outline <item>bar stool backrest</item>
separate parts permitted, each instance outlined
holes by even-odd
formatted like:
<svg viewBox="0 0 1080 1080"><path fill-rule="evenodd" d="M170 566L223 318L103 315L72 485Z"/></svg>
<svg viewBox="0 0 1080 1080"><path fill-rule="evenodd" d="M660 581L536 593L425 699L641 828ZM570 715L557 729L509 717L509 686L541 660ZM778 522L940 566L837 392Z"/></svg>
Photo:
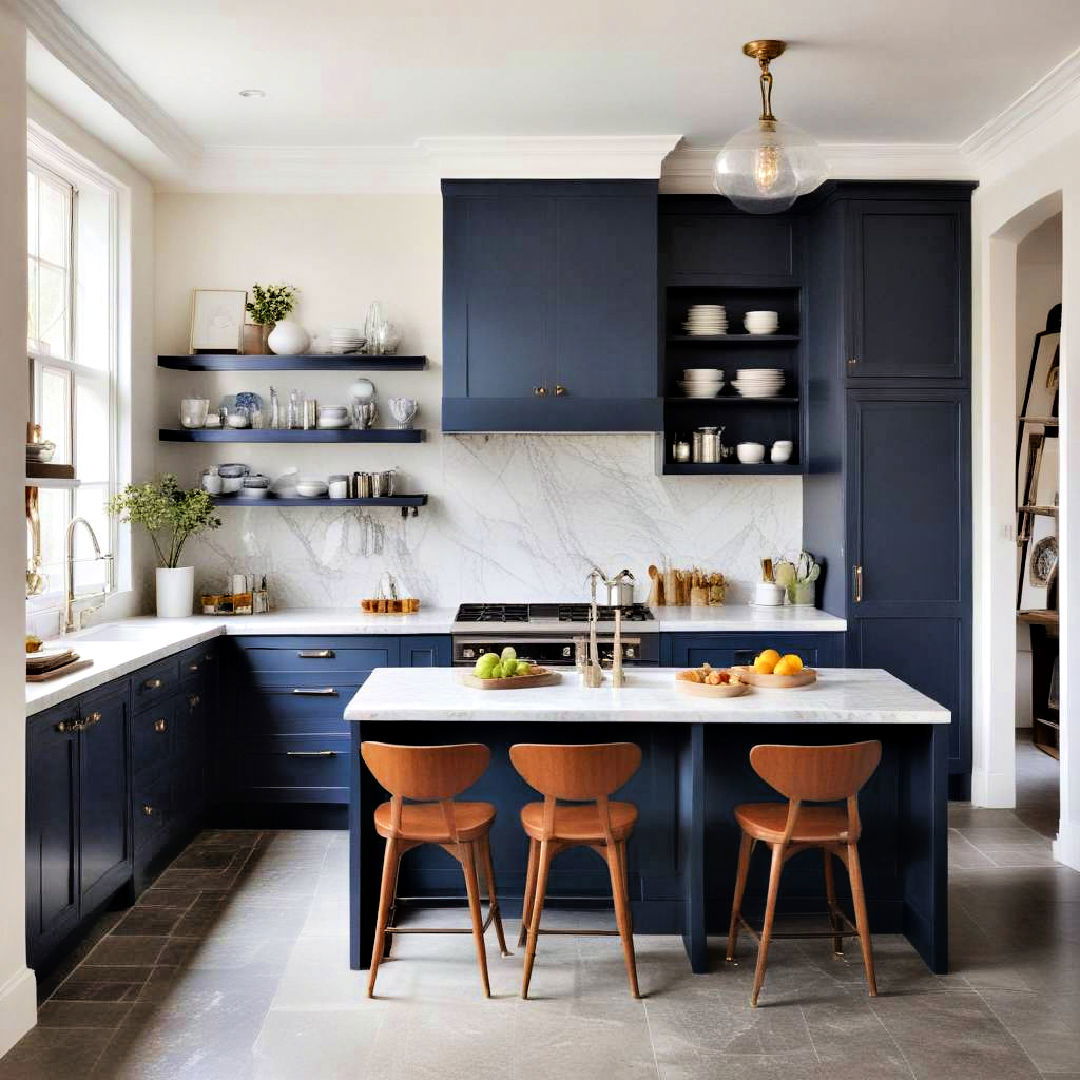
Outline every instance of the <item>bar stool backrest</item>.
<svg viewBox="0 0 1080 1080"><path fill-rule="evenodd" d="M642 752L636 744L625 742L603 744L573 745L519 744L511 747L509 753L513 765L528 784L548 798L582 802L604 799L625 784L641 766Z"/></svg>
<svg viewBox="0 0 1080 1080"><path fill-rule="evenodd" d="M857 841L861 831L856 796L876 769L881 759L882 745L877 739L852 744L821 746L775 745L756 745L750 752L750 763L755 772L772 787L790 800L786 841L792 834L802 801L823 802L847 801L850 843Z"/></svg>

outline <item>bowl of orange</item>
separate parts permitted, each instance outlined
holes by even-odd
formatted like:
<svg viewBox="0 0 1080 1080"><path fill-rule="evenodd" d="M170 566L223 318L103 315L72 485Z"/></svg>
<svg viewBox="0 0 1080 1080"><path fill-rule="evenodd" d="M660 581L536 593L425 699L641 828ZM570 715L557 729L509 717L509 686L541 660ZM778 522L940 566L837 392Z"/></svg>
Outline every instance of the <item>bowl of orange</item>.
<svg viewBox="0 0 1080 1080"><path fill-rule="evenodd" d="M752 665L732 667L731 671L744 681L756 687L778 689L792 689L810 685L816 681L816 673L813 669L805 667L803 660L796 654L790 653L782 655L776 650L769 648L757 655Z"/></svg>

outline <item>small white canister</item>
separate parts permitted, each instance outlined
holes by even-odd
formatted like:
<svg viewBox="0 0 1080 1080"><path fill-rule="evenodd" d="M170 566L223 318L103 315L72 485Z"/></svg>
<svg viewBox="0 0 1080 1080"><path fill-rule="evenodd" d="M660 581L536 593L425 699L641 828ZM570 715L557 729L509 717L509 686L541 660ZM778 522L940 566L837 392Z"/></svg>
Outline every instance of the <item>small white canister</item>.
<svg viewBox="0 0 1080 1080"><path fill-rule="evenodd" d="M785 591L782 585L771 582L759 582L755 584L754 604L758 606L781 606L784 602Z"/></svg>

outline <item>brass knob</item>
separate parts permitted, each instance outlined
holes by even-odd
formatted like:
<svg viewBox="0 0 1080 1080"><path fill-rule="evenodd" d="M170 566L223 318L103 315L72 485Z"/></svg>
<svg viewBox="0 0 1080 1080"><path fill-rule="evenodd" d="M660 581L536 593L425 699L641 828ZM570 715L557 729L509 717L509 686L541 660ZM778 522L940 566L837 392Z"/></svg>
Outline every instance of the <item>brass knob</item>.
<svg viewBox="0 0 1080 1080"><path fill-rule="evenodd" d="M199 664L197 661L193 661L189 663L188 670L191 672L197 672L199 668Z"/></svg>
<svg viewBox="0 0 1080 1080"><path fill-rule="evenodd" d="M189 699L189 709L195 709L200 703L200 696L197 694L192 694Z"/></svg>
<svg viewBox="0 0 1080 1080"><path fill-rule="evenodd" d="M547 392L547 388L543 386L534 387L534 392L535 396L542 397L546 396Z"/></svg>
<svg viewBox="0 0 1080 1080"><path fill-rule="evenodd" d="M556 385L555 390L555 396L565 396L567 392L566 388L561 385Z"/></svg>
<svg viewBox="0 0 1080 1080"><path fill-rule="evenodd" d="M85 729L99 722L102 718L102 714L99 712L93 712L84 718L80 729Z"/></svg>
<svg viewBox="0 0 1080 1080"><path fill-rule="evenodd" d="M165 718L159 718L154 721L153 728L156 733L165 733L167 730L167 722Z"/></svg>
<svg viewBox="0 0 1080 1080"><path fill-rule="evenodd" d="M154 678L144 681L143 685L144 689L153 690L161 688L163 684L162 680L159 678Z"/></svg>
<svg viewBox="0 0 1080 1080"><path fill-rule="evenodd" d="M860 358L856 357L850 357L847 362L849 366L855 366L860 362Z"/></svg>
<svg viewBox="0 0 1080 1080"><path fill-rule="evenodd" d="M79 730L79 723L75 720L64 720L56 724L55 729L57 732L63 734Z"/></svg>
<svg viewBox="0 0 1080 1080"><path fill-rule="evenodd" d="M152 805L148 804L144 804L142 807L142 812L144 816L151 817L155 815L156 809Z"/></svg>

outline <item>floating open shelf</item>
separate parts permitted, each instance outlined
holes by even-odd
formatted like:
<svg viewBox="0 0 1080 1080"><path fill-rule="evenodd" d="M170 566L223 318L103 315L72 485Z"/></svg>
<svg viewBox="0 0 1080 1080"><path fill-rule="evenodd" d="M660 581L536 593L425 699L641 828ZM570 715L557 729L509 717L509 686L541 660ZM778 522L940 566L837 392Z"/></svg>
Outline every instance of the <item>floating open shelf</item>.
<svg viewBox="0 0 1080 1080"><path fill-rule="evenodd" d="M306 430L284 429L229 429L212 428L208 429L159 429L159 440L171 442L240 442L261 443L278 442L287 443L300 442L323 443L418 443L424 441L426 432L422 429L313 429Z"/></svg>
<svg viewBox="0 0 1080 1080"><path fill-rule="evenodd" d="M228 370L311 370L352 371L359 370L406 371L423 370L428 362L425 355L310 354L288 355L263 354L207 354L159 355L157 361L159 367L178 370L199 371Z"/></svg>
<svg viewBox="0 0 1080 1080"><path fill-rule="evenodd" d="M791 344L798 343L801 339L800 335L784 334L756 335L743 333L741 334L711 335L672 335L668 337L668 342L681 344L692 343L707 343L717 345L749 345L772 344Z"/></svg>
<svg viewBox="0 0 1080 1080"><path fill-rule="evenodd" d="M255 507L260 508L283 507L303 507L307 508L336 507L401 507L402 517L407 517L411 508L415 517L419 507L427 505L428 494L418 494L371 498L352 498L338 499L330 498L276 497L251 499L240 496L214 497L213 502L216 507Z"/></svg>
<svg viewBox="0 0 1080 1080"><path fill-rule="evenodd" d="M674 396L665 398L665 404L682 404L687 403L729 406L728 405L750 406L763 405L797 405L799 401L798 397L792 396L777 396L765 398L751 398L734 395L723 395L715 397L701 398L682 396Z"/></svg>
<svg viewBox="0 0 1080 1080"><path fill-rule="evenodd" d="M755 465L745 465L737 462L709 463L686 463L664 462L662 469L662 475L799 475L804 471L799 463L774 464L767 462Z"/></svg>

